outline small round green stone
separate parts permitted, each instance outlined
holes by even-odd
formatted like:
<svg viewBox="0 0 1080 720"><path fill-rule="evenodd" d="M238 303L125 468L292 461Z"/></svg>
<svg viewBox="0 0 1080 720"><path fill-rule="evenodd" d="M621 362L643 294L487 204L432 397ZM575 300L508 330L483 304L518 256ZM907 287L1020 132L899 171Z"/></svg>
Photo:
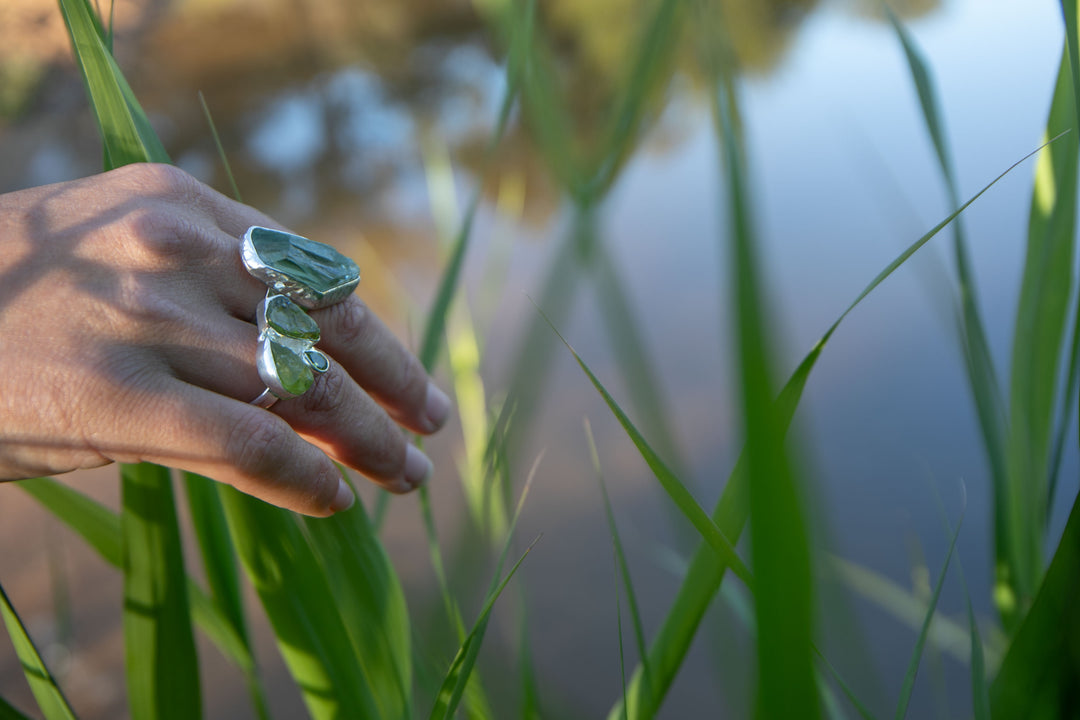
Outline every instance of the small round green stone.
<svg viewBox="0 0 1080 720"><path fill-rule="evenodd" d="M320 331L318 325L297 305L285 296L278 295L269 298L266 302L265 314L267 325L280 334L287 337L315 342L320 339Z"/></svg>
<svg viewBox="0 0 1080 720"><path fill-rule="evenodd" d="M314 378L312 371L298 353L270 339L271 351L278 379L283 389L289 393L296 396L301 395L309 389L313 382Z"/></svg>

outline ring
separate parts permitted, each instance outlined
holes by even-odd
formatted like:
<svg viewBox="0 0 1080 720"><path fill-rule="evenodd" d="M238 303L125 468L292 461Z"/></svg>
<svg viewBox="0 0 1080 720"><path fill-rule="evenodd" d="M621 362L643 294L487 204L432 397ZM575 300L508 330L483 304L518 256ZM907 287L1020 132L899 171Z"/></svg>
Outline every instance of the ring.
<svg viewBox="0 0 1080 720"><path fill-rule="evenodd" d="M320 339L319 325L303 310L326 307L342 301L355 289L360 278L357 264L327 245L285 232L253 226L243 236L241 253L245 267L254 276L268 285L268 293L256 309L259 344L256 361L259 374L267 388L250 404L269 409L277 400L298 397L312 386L315 374L325 373L330 367L329 358L314 346Z"/></svg>
<svg viewBox="0 0 1080 720"><path fill-rule="evenodd" d="M245 233L242 239L241 257L248 272L263 282L273 291L289 298L303 308L314 309L326 307L342 301L354 291L359 281L359 269L356 263L330 246L290 233L252 225Z"/></svg>

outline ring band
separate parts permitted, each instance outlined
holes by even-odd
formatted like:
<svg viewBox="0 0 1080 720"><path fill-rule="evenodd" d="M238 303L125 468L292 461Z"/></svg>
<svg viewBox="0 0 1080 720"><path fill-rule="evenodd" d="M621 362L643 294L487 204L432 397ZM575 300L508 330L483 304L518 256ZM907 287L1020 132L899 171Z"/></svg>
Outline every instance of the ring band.
<svg viewBox="0 0 1080 720"><path fill-rule="evenodd" d="M254 226L243 235L241 254L246 270L270 288L256 310L259 344L255 363L266 388L251 404L267 409L279 400L303 395L313 384L315 375L325 373L330 367L329 357L315 347L321 336L317 323L303 310L326 307L341 302L354 290L359 280L359 269L354 262L327 245L285 232Z"/></svg>

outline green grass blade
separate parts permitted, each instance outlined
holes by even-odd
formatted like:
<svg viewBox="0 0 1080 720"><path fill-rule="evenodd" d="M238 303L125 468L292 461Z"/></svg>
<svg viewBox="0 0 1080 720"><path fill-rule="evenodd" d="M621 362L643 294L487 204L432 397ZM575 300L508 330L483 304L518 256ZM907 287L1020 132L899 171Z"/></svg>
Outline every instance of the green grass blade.
<svg viewBox="0 0 1080 720"><path fill-rule="evenodd" d="M0 697L0 720L30 720L27 716L23 714L2 697Z"/></svg>
<svg viewBox="0 0 1080 720"><path fill-rule="evenodd" d="M648 443L622 409L584 361L552 324L552 330L566 346L590 381L621 425L667 494L714 551L748 587L754 587L752 575L735 550L732 544L704 511L691 494Z"/></svg>
<svg viewBox="0 0 1080 720"><path fill-rule="evenodd" d="M537 682L533 661L534 655L528 625L527 601L523 592L521 600L522 609L519 628L520 648L519 656L521 692L520 717L524 720L540 720L545 717L541 700L542 695Z"/></svg>
<svg viewBox="0 0 1080 720"><path fill-rule="evenodd" d="M379 717L374 694L363 671L338 604L326 601L334 596L332 586L318 556L307 541L294 515L222 485L220 489L222 502L239 558L258 595L272 627L283 659L297 684L313 720L347 717L366 719Z"/></svg>
<svg viewBox="0 0 1080 720"><path fill-rule="evenodd" d="M198 91L198 96L214 142L219 158L221 161L232 191L233 197L239 202L243 203L243 199L233 173L211 113L202 91Z"/></svg>
<svg viewBox="0 0 1080 720"><path fill-rule="evenodd" d="M169 158L116 64L103 38L103 33L86 0L60 0L60 6L72 43L75 56L83 76L94 115L97 121L103 142L106 170L135 162L169 162Z"/></svg>
<svg viewBox="0 0 1080 720"><path fill-rule="evenodd" d="M476 622L453 660L437 696L430 718L446 720L453 718L477 658L494 604L540 537L538 537L526 550L509 571L505 577L488 596Z"/></svg>
<svg viewBox="0 0 1080 720"><path fill-rule="evenodd" d="M204 609L197 615L193 604L192 614L197 624L209 633L209 628L216 628L214 622L218 616L227 620L231 631L227 636L218 631L214 641L220 647L227 644L232 648L225 655L235 660L244 672L253 706L259 718L266 720L269 714L265 693L254 663L243 603L235 549L231 539L215 481L192 473L183 473L185 490L192 521L215 613L207 615ZM232 646L234 638L241 647ZM189 592L189 598L197 597Z"/></svg>
<svg viewBox="0 0 1080 720"><path fill-rule="evenodd" d="M757 588L754 595L757 624L758 689L757 717L777 720L792 717L815 718L820 715L820 699L815 678L812 649L814 621L813 592L809 534L797 480L787 460L784 444L788 421L780 417L774 405L771 374L772 358L759 266L745 166L745 156L734 77L721 68L719 86L713 94L714 119L719 132L727 181L732 248L730 284L733 288L739 339L739 371L736 383L741 389L749 490L752 553Z"/></svg>
<svg viewBox="0 0 1080 720"><path fill-rule="evenodd" d="M470 684L474 666L485 634L490 613L497 599L517 569L539 539L535 539L500 584L499 580L505 561L510 549L515 529L543 456L542 452L535 460L527 478L508 528L503 548L499 556L485 603L476 622L464 639L439 689L431 714L431 718L449 718L453 716L460 701Z"/></svg>
<svg viewBox="0 0 1080 720"><path fill-rule="evenodd" d="M1074 717L1078 701L1077 690L1080 686L1080 615L1075 611L1080 605L1080 496L1074 502L1060 542L1033 603L1014 635L990 690L991 716L997 720L1053 720L1064 717Z"/></svg>
<svg viewBox="0 0 1080 720"><path fill-rule="evenodd" d="M46 720L74 720L75 715L55 679L45 664L11 602L0 585L0 611L31 690ZM0 706L0 717L4 714Z"/></svg>
<svg viewBox="0 0 1080 720"><path fill-rule="evenodd" d="M1012 349L1008 451L1007 535L1010 548L1010 569L1021 613L1033 597L1043 570L1043 547L1047 521L1052 427L1056 408L1061 352L1068 317L1076 239L1076 205L1079 135L1075 130L1076 112L1068 55L1064 52L1046 129L1047 137L1073 130L1039 155L1028 226L1028 241Z"/></svg>
<svg viewBox="0 0 1080 720"><path fill-rule="evenodd" d="M930 598L922 625L906 671L894 717L899 720L905 717L917 675L922 655L933 619L949 565L962 524L962 514L951 536L944 561Z"/></svg>
<svg viewBox="0 0 1080 720"><path fill-rule="evenodd" d="M404 592L361 502L357 500L350 509L327 519L304 518L303 522L329 581L335 602L338 606L356 652L357 658L374 693L380 719L412 718L411 700L412 677L410 627Z"/></svg>
<svg viewBox="0 0 1080 720"><path fill-rule="evenodd" d="M198 663L186 591L187 580L169 470L146 463L122 466L123 510L121 517L121 530L123 546L125 662L130 713L135 720L171 718L193 720L201 716L201 698Z"/></svg>
<svg viewBox="0 0 1080 720"><path fill-rule="evenodd" d="M117 568L122 567L123 561L120 521L119 515L84 494L50 478L38 478L19 482L17 486L26 492L83 538L105 561Z"/></svg>
<svg viewBox="0 0 1080 720"><path fill-rule="evenodd" d="M701 546L693 555L687 575L651 647L649 659L653 669L653 685L643 682L640 665L631 683L630 696L630 717L653 717L671 684L696 633L698 625L721 584L727 568L708 546ZM846 317L875 289L910 257L1013 169L1035 154L1036 150L1016 162L986 185L952 213L904 250L865 287L823 335L798 366L781 391L776 403L779 426L786 432L810 375L827 343ZM711 516L726 537L738 539L747 518L747 493L746 458L742 453ZM615 705L608 715L611 720L617 720L622 714L621 703Z"/></svg>
<svg viewBox="0 0 1080 720"><path fill-rule="evenodd" d="M612 540L615 557L617 582L620 576L624 586L631 616L638 655L642 660L644 674L647 682L649 677L648 655L644 629L625 553L618 530L606 485L601 469L599 457L590 424L586 418L585 430L595 474L601 490L605 510L605 514ZM620 664L622 661L622 634L620 621L619 637L620 641ZM625 704L625 672L623 678Z"/></svg>

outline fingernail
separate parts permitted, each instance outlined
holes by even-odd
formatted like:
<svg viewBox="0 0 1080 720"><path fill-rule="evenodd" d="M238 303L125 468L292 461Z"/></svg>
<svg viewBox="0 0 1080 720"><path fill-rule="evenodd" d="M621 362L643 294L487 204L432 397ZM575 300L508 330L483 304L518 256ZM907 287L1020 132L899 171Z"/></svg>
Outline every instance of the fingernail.
<svg viewBox="0 0 1080 720"><path fill-rule="evenodd" d="M347 482L343 479L339 479L339 485L335 497L330 506L330 510L335 513L346 510L354 504L355 500L355 495Z"/></svg>
<svg viewBox="0 0 1080 720"><path fill-rule="evenodd" d="M433 383L429 381L426 392L425 413L433 431L439 429L445 423L449 416L451 405L449 397Z"/></svg>
<svg viewBox="0 0 1080 720"><path fill-rule="evenodd" d="M430 460L425 454L410 443L407 447L404 478L411 488L415 489L424 483L433 470L433 466Z"/></svg>

